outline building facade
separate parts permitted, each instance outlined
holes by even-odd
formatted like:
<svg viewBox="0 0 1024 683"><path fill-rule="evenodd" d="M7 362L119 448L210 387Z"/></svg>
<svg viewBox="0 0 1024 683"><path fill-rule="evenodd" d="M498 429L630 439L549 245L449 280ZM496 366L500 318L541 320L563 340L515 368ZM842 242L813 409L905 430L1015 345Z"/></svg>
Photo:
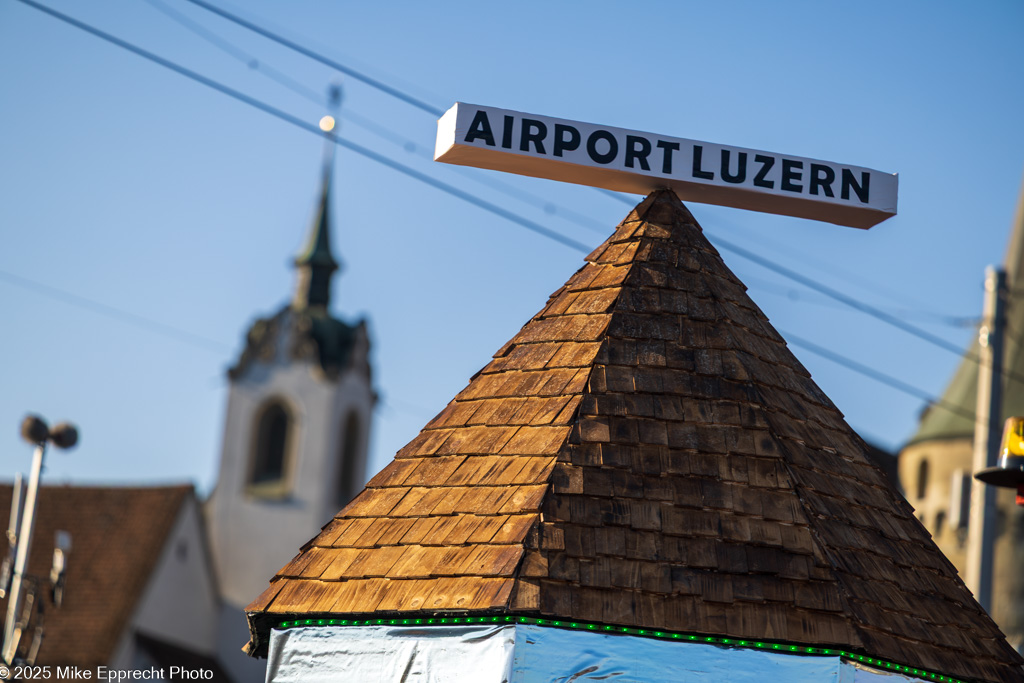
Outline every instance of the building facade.
<svg viewBox="0 0 1024 683"><path fill-rule="evenodd" d="M937 544L964 576L966 563L973 454L974 423L971 417L976 410L978 374L978 345L976 340L964 357L939 402L929 407L923 415L916 433L899 454L899 477L906 495ZM1015 648L1024 652L1024 508L1015 505L1015 491L997 488L997 519L992 581L992 615ZM1024 327L1024 195L1022 191L1004 263L1007 277L1007 334L1004 347L1003 407L1002 418L1024 415L1024 340L1020 335Z"/></svg>

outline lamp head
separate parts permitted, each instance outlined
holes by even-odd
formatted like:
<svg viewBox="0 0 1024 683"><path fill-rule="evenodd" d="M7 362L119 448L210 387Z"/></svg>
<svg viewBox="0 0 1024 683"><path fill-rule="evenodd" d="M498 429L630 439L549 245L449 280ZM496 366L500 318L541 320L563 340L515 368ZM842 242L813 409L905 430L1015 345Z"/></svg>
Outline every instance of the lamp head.
<svg viewBox="0 0 1024 683"><path fill-rule="evenodd" d="M69 449L75 446L78 441L78 432L76 427L70 423L66 422L62 422L55 426L50 432L49 437L52 443L59 448L64 449Z"/></svg>
<svg viewBox="0 0 1024 683"><path fill-rule="evenodd" d="M37 415L29 414L23 420L21 424L21 435L24 440L35 445L41 445L49 438L50 432L45 421Z"/></svg>

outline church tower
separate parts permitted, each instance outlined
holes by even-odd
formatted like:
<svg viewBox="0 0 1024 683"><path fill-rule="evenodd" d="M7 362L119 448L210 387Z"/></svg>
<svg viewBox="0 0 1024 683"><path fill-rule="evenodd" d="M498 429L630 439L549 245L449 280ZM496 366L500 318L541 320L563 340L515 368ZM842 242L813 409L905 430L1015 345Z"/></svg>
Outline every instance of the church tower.
<svg viewBox="0 0 1024 683"><path fill-rule="evenodd" d="M208 529L223 608L244 629L241 608L263 589L267 577L293 557L294 549L318 533L324 519L329 519L363 486L367 472L367 456L371 413L376 399L372 386L367 327L364 319L352 325L330 315L331 278L340 268L330 248L330 198L332 157L325 156L321 190L306 245L295 259L296 285L292 300L271 317L257 320L247 332L245 349L229 373L228 403L217 484L207 503Z"/></svg>

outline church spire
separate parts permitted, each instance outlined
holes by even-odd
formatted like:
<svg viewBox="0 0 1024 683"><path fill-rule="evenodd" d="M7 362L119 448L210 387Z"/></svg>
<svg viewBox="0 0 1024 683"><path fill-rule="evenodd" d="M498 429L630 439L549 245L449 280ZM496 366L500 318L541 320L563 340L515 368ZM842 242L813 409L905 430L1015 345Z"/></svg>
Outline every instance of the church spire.
<svg viewBox="0 0 1024 683"><path fill-rule="evenodd" d="M306 245L295 259L294 263L297 271L297 284L292 308L301 309L320 306L325 308L329 305L331 276L340 268L332 253L330 246L330 221L329 200L331 180L331 165L324 165L321 194Z"/></svg>
<svg viewBox="0 0 1024 683"><path fill-rule="evenodd" d="M329 115L320 120L320 127L325 134L321 188L321 194L306 244L293 261L297 271L296 290L292 305L296 310L317 307L327 308L329 304L331 277L340 266L332 254L330 244L330 219L329 200L334 161L335 137L334 133L335 119ZM331 104L336 108L340 101L340 88L333 86L330 95Z"/></svg>

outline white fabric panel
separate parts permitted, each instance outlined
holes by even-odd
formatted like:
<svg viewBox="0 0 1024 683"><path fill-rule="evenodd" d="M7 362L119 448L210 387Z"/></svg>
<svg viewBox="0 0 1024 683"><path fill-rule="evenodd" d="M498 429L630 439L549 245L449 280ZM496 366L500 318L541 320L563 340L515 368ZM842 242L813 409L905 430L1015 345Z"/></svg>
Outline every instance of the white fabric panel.
<svg viewBox="0 0 1024 683"><path fill-rule="evenodd" d="M272 632L267 675L268 683L328 682L379 683L749 683L883 683L916 683L914 678L842 661L838 657L800 656L690 642L669 641L517 624L501 626L402 627L384 626L356 627L306 627Z"/></svg>
<svg viewBox="0 0 1024 683"><path fill-rule="evenodd" d="M761 683L774 680L780 683L838 683L839 658L825 657L805 657L695 643L664 641L630 636L608 635L518 624L512 683L586 683L596 681L620 683Z"/></svg>
<svg viewBox="0 0 1024 683"><path fill-rule="evenodd" d="M515 626L430 627L420 628L379 626L363 627L328 627L291 628L272 632L266 681L276 683L509 683L515 635Z"/></svg>

